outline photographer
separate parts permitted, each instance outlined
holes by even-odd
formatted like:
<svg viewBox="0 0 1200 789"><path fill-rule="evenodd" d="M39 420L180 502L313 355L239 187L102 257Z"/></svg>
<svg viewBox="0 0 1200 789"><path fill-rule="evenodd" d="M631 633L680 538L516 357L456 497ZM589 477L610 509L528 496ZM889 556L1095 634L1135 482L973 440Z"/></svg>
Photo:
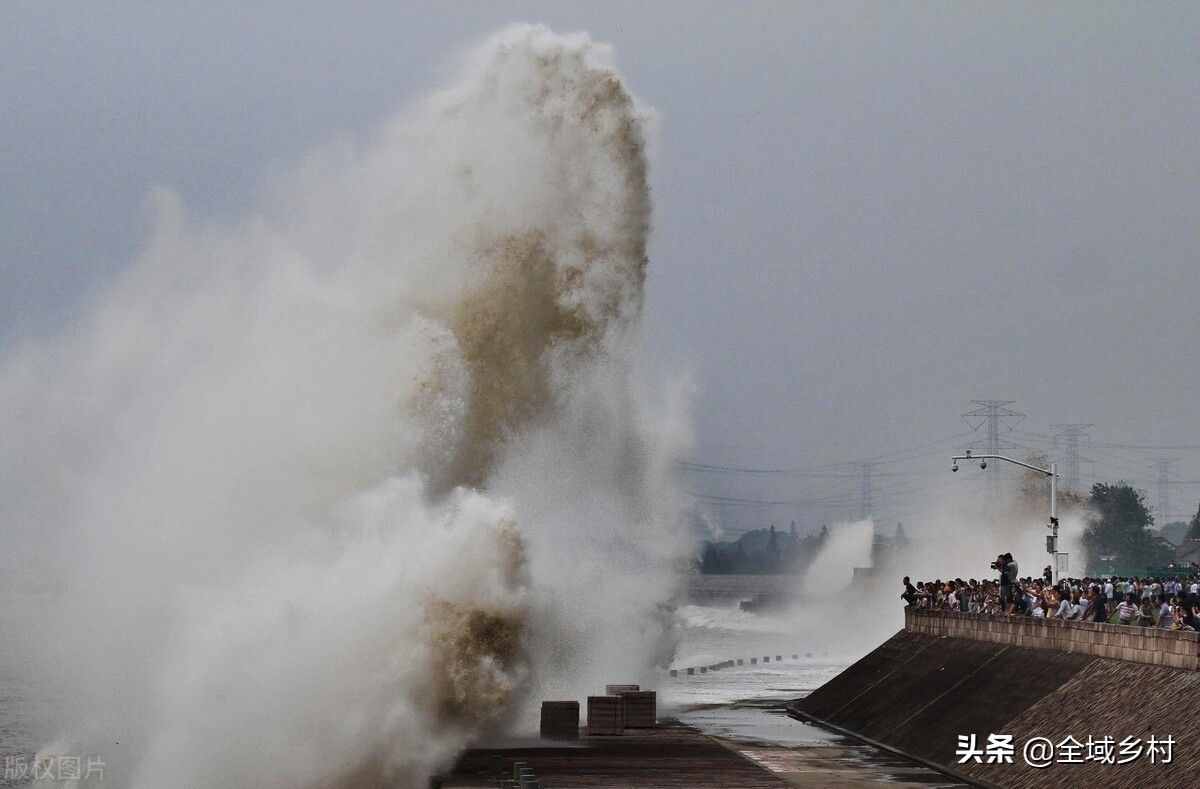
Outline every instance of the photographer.
<svg viewBox="0 0 1200 789"><path fill-rule="evenodd" d="M1007 559L1005 554L1000 554L995 561L988 565L993 569L998 571L1000 575L999 583L1000 591L1000 610L1006 612L1011 601L1012 595L1012 590L1009 576L1006 570Z"/></svg>

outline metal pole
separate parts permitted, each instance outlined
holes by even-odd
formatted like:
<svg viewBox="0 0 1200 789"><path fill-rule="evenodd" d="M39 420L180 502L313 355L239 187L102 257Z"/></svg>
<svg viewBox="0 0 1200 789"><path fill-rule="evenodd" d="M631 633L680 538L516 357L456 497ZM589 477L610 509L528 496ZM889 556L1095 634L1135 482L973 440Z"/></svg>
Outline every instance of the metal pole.
<svg viewBox="0 0 1200 789"><path fill-rule="evenodd" d="M1058 533L1057 504L1057 463L1051 463L1049 468L1043 468L1012 458L992 453L981 455L974 455L969 449L962 455L957 455L952 458L952 471L958 471L958 461L982 461L991 459L1004 461L1050 476L1050 522L1048 526L1052 531L1051 545L1048 545L1048 552L1052 557L1052 580L1056 585L1058 581L1058 575L1057 554L1059 556L1057 539ZM985 465L981 462L981 468Z"/></svg>
<svg viewBox="0 0 1200 789"><path fill-rule="evenodd" d="M1052 531L1053 542L1052 561L1052 581L1056 586L1059 582L1057 561L1058 547L1057 539L1058 535L1057 504L1057 463L1050 463L1050 524Z"/></svg>

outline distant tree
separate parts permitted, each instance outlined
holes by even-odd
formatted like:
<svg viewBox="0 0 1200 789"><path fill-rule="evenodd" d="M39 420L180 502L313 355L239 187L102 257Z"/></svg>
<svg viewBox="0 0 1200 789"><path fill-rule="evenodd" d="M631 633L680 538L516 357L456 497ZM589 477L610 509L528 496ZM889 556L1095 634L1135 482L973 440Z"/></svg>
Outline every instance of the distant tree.
<svg viewBox="0 0 1200 789"><path fill-rule="evenodd" d="M735 554L733 561L733 565L732 572L737 573L743 573L748 571L749 559L746 552L743 541L739 539L736 543Z"/></svg>
<svg viewBox="0 0 1200 789"><path fill-rule="evenodd" d="M1200 539L1200 506L1198 506L1197 512L1190 521L1186 535L1186 539Z"/></svg>
<svg viewBox="0 0 1200 789"><path fill-rule="evenodd" d="M1174 552L1170 545L1152 532L1153 518L1147 506L1142 492L1123 482L1113 483L1097 483L1092 488L1088 503L1091 511L1083 537L1083 543L1093 564L1102 556L1113 557L1120 566L1140 568L1164 565L1173 558Z"/></svg>
<svg viewBox="0 0 1200 789"><path fill-rule="evenodd" d="M721 559L716 545L708 541L705 545L701 561L701 572L704 574L715 574L721 572Z"/></svg>
<svg viewBox="0 0 1200 789"><path fill-rule="evenodd" d="M1183 544L1189 531L1189 523L1186 521L1176 521L1167 524L1157 529L1156 533L1165 540L1176 546Z"/></svg>

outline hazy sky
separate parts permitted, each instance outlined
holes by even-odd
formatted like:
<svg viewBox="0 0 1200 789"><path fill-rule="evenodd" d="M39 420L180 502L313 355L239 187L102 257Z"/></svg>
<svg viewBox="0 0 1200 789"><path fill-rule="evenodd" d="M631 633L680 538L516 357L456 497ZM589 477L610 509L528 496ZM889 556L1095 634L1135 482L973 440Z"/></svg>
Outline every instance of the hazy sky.
<svg viewBox="0 0 1200 789"><path fill-rule="evenodd" d="M1177 457L1176 480L1200 480L1200 91L1200 5L1192 3L674 3L255 3L252 12L233 2L75 4L5 1L0 14L0 343L59 330L139 249L147 223L143 200L157 184L177 189L192 214L217 221L242 215L265 180L319 144L368 133L382 118L442 84L452 54L508 21L535 21L609 41L633 91L662 114L653 168L656 218L646 323L646 352L661 369L695 375L696 459L719 464L813 467L920 447L967 429L960 417L974 398L1010 398L1028 417L1008 439L1043 448L1052 423L1094 422L1085 476L1136 478L1157 498L1150 461ZM812 517L833 517L859 490L852 469L821 476L694 475L693 490L751 498L831 497ZM902 517L914 485L892 481L875 488L881 515ZM965 438L902 455L947 478L948 451L967 445ZM1174 485L1172 510L1194 510L1200 486ZM1159 452L1110 445L1194 445Z"/></svg>

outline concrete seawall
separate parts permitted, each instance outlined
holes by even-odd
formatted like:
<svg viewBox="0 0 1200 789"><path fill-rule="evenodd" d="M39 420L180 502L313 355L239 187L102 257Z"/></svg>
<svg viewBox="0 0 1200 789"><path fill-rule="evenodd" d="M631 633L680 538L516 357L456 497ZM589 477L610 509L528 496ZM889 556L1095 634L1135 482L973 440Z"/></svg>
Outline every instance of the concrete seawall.
<svg viewBox="0 0 1200 789"><path fill-rule="evenodd" d="M790 706L793 715L830 724L932 764L939 765L986 786L1063 788L1077 786L1134 787L1182 786L1200 783L1200 680L1196 634L1084 623L1039 622L1030 619L949 614L909 609L904 629L806 698ZM1121 765L1090 761L1035 767L1024 762L1021 746L1032 738L1044 737L1057 745L1069 736L1082 743L1101 737L1149 739L1150 735L1175 737L1171 764L1155 763L1145 756ZM1014 763L958 763L959 735L974 736L981 749L992 734L1014 736Z"/></svg>
<svg viewBox="0 0 1200 789"><path fill-rule="evenodd" d="M1069 652L1190 670L1200 670L1200 632L1098 623L1040 619L1036 618L974 614L958 614L905 608L905 629L910 632Z"/></svg>

